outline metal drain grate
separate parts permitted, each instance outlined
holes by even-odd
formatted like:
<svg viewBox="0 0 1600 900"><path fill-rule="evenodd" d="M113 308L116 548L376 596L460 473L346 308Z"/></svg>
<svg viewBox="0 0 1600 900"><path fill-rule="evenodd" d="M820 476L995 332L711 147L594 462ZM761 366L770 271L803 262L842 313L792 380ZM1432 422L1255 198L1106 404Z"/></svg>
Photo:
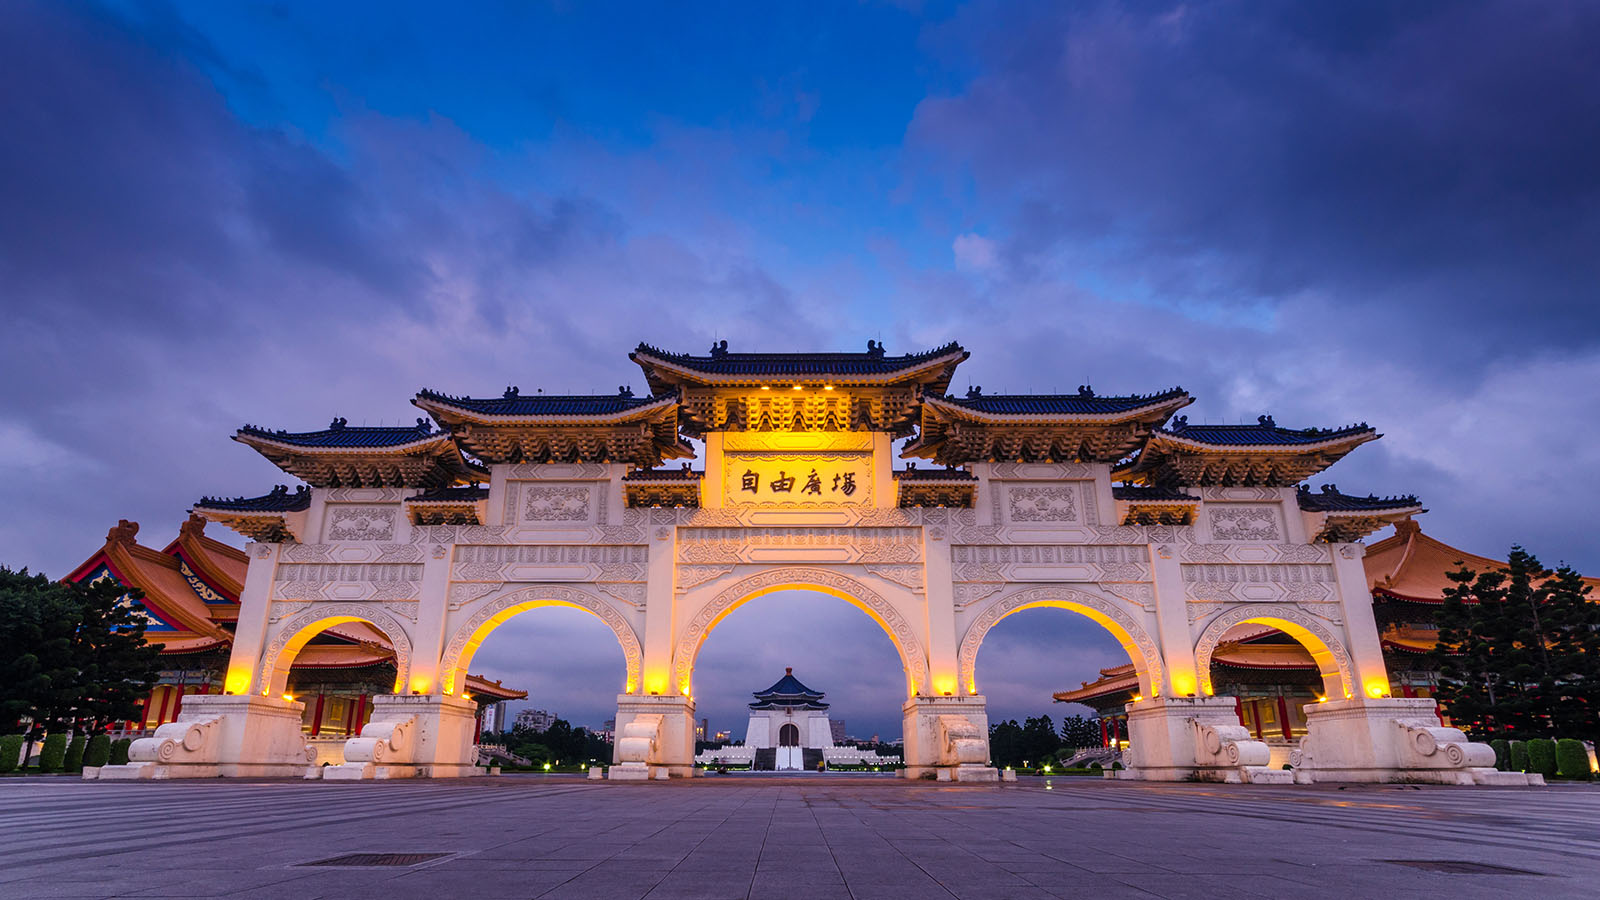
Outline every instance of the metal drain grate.
<svg viewBox="0 0 1600 900"><path fill-rule="evenodd" d="M1426 871L1451 874L1480 874L1541 875L1542 873L1521 869L1476 862L1453 860L1382 860L1385 862Z"/></svg>
<svg viewBox="0 0 1600 900"><path fill-rule="evenodd" d="M327 867L409 867L451 856L451 853L353 853L317 861L297 864L298 866Z"/></svg>

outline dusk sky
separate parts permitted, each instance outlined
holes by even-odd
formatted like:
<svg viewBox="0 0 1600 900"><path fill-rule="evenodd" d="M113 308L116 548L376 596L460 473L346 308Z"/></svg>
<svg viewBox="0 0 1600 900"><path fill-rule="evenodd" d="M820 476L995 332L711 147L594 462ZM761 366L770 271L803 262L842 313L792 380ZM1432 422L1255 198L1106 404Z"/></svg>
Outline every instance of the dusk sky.
<svg viewBox="0 0 1600 900"><path fill-rule="evenodd" d="M21 3L0 3L0 379L0 563L62 575L94 551L119 517L140 521L142 542L163 547L201 495L257 495L289 477L228 437L244 422L290 430L414 421L419 387L460 394L611 392L644 381L625 353L642 340L673 350L863 350L869 337L902 354L957 340L972 352L951 390L1149 392L1180 384L1196 396L1191 422L1247 422L1266 412L1290 428L1370 422L1385 434L1322 476L1347 492L1420 495L1428 534L1488 556L1521 542L1544 560L1600 575L1591 515L1600 483L1600 4L1582 2L1092 3L601 4ZM843 601L799 593L761 599L735 613L709 638L695 682L702 716L742 731L742 703L792 665L861 736L898 737L903 678L889 639ZM611 715L623 659L608 629L580 613L544 609L513 620L485 644L475 669L530 690L533 703L589 725ZM994 718L1063 712L1048 696L1126 658L1098 627L1058 610L1008 618L985 643L978 675Z"/></svg>

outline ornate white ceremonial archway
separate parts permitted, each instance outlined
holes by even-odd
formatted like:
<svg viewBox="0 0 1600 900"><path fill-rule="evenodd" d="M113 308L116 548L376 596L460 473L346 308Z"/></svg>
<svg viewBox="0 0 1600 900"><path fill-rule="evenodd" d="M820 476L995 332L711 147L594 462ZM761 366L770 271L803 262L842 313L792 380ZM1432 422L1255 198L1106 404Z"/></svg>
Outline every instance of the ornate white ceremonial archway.
<svg viewBox="0 0 1600 900"><path fill-rule="evenodd" d="M1437 725L1430 701L1391 698L1362 561L1361 535L1421 510L1415 500L1298 494L1294 486L1377 434L1365 425L1329 430L1280 428L1268 416L1251 426L1191 426L1171 414L1193 400L1180 389L1149 395L955 396L945 393L965 351L955 345L893 358L873 341L865 353L795 354L670 354L642 344L631 356L643 369L651 394L566 397L508 391L484 400L424 391L413 401L432 418L413 427L349 428L341 418L324 431L293 433L246 427L236 437L312 486L309 492L201 502L195 510L254 538L224 695L186 697L182 720L135 748L135 763L107 777L298 774L305 768L298 704L279 695L288 664L311 635L333 623L364 620L387 636L399 670L395 695L375 698L373 718L324 778L471 774L473 701L463 696L465 673L480 642L510 616L554 604L590 611L611 627L625 656L612 779L693 775L694 663L707 634L744 602L779 589L818 590L859 607L891 637L905 670L905 774L982 781L999 777L988 765L987 714L975 663L986 633L1007 614L1044 606L1085 614L1117 637L1137 669L1141 695L1127 707L1133 777L1280 781L1291 774L1265 767L1265 748L1240 729L1231 698L1211 697L1210 658L1226 630L1245 621L1274 625L1306 644L1322 670L1331 698L1312 713L1302 777L1464 779L1477 750L1418 756L1423 747L1480 747ZM944 468L896 468L896 440L902 457L930 460ZM704 469L658 467L697 455Z"/></svg>

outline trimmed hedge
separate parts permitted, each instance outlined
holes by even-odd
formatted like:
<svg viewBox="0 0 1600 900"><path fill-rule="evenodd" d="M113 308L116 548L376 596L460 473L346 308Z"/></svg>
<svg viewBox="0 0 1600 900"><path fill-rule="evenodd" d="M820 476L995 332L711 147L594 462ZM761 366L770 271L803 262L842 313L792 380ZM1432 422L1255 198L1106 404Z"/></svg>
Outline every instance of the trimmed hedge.
<svg viewBox="0 0 1600 900"><path fill-rule="evenodd" d="M0 773L9 773L17 769L24 740L23 735L5 735L0 737Z"/></svg>
<svg viewBox="0 0 1600 900"><path fill-rule="evenodd" d="M1493 739L1489 743L1495 754L1495 769L1502 771L1510 771L1510 749L1509 742L1504 739Z"/></svg>
<svg viewBox="0 0 1600 900"><path fill-rule="evenodd" d="M84 757L87 745L87 738L82 735L73 735L67 747L64 759L64 771L71 772L82 772Z"/></svg>
<svg viewBox="0 0 1600 900"><path fill-rule="evenodd" d="M1524 741L1512 740L1510 744L1510 770L1517 772L1530 772L1527 745Z"/></svg>
<svg viewBox="0 0 1600 900"><path fill-rule="evenodd" d="M1557 772L1556 751L1555 741L1547 738L1539 738L1528 741L1529 771L1548 777L1554 776Z"/></svg>
<svg viewBox="0 0 1600 900"><path fill-rule="evenodd" d="M109 765L126 765L129 761L129 748L132 742L132 738L123 738L116 741L112 742L111 747Z"/></svg>
<svg viewBox="0 0 1600 900"><path fill-rule="evenodd" d="M90 738L83 759L83 765L87 767L99 767L107 765L111 752L111 742L108 736L104 734L97 734Z"/></svg>
<svg viewBox="0 0 1600 900"><path fill-rule="evenodd" d="M1581 741L1569 738L1557 741L1555 753L1559 773L1562 777L1587 780L1592 777L1587 749Z"/></svg>
<svg viewBox="0 0 1600 900"><path fill-rule="evenodd" d="M56 733L50 733L44 740L40 754L39 763L39 771L46 773L52 773L62 771L64 764L68 741L66 734Z"/></svg>

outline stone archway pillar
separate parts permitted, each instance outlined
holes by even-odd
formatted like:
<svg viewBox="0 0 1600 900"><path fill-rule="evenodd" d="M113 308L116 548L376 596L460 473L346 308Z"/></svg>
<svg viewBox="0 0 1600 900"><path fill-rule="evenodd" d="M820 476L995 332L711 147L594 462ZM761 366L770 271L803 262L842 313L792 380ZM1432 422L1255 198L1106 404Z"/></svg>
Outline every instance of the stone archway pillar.
<svg viewBox="0 0 1600 900"><path fill-rule="evenodd" d="M463 697L439 695L380 695L373 697L373 714L358 736L345 741L344 764L321 769L321 776L327 780L352 780L420 777L449 778L476 774L474 742L476 703Z"/></svg>
<svg viewBox="0 0 1600 900"><path fill-rule="evenodd" d="M917 779L931 773L939 780L991 782L1000 780L997 770L989 765L988 727L985 698L981 695L971 694L945 697L912 697L903 706L903 745L905 756L904 778Z"/></svg>
<svg viewBox="0 0 1600 900"><path fill-rule="evenodd" d="M227 777L298 777L305 774L316 754L301 732L304 704L272 696L198 694L186 696L177 720L160 726L153 736L136 739L130 747L128 764L102 767L98 777L103 780L128 780Z"/></svg>
<svg viewBox="0 0 1600 900"><path fill-rule="evenodd" d="M654 695L620 694L614 732L614 761L607 774L608 779L625 781L694 776L695 722L695 705L690 697L679 695Z"/></svg>
<svg viewBox="0 0 1600 900"><path fill-rule="evenodd" d="M1269 769L1270 751L1264 742L1254 740L1237 719L1233 697L1155 697L1127 703L1128 744L1127 767L1122 777L1135 780L1164 781L1195 780L1234 783L1292 783L1292 772Z"/></svg>
<svg viewBox="0 0 1600 900"><path fill-rule="evenodd" d="M1470 785L1475 784L1510 785L1543 784L1543 776L1495 770L1495 751L1487 744L1470 742L1461 730L1441 725L1433 698L1359 698L1322 702L1307 709L1308 732L1298 752L1297 780L1304 782L1417 782Z"/></svg>

